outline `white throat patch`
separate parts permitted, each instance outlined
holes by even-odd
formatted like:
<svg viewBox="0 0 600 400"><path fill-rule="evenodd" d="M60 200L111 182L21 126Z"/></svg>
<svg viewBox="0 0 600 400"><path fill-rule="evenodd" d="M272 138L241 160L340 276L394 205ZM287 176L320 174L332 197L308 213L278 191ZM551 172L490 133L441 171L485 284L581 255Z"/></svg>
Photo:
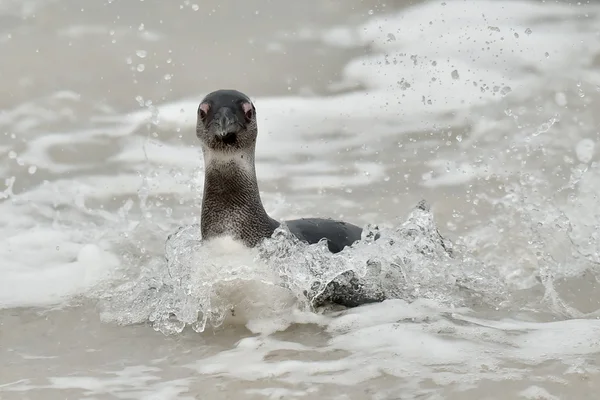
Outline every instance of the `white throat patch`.
<svg viewBox="0 0 600 400"><path fill-rule="evenodd" d="M234 163L237 166L246 173L254 173L254 162L251 156L248 152L239 151L235 152L227 152L229 153L206 150L205 149L204 154L205 166L216 166Z"/></svg>

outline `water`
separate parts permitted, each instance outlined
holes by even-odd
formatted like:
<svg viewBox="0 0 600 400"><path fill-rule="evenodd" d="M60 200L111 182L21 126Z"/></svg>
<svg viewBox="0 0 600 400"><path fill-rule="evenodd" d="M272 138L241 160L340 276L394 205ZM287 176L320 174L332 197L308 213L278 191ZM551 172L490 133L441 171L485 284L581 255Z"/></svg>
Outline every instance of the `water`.
<svg viewBox="0 0 600 400"><path fill-rule="evenodd" d="M448 2L250 2L241 7L236 2L100 2L0 1L0 72L4 95L0 99L1 206L0 324L0 398L181 399L208 398L457 399L593 399L600 386L599 291L600 168L597 152L600 73L600 8L596 3L507 1ZM226 239L199 247L198 229L203 178L201 153L193 131L197 104L204 94L219 87L238 88L254 97L259 121L257 169L264 205L273 217L330 216L366 226L364 240L355 248L332 256L323 246L296 244L284 229L257 249L245 249ZM369 289L391 300L347 310L314 302L329 281L348 270L365 280ZM424 198L432 209L414 208Z"/></svg>

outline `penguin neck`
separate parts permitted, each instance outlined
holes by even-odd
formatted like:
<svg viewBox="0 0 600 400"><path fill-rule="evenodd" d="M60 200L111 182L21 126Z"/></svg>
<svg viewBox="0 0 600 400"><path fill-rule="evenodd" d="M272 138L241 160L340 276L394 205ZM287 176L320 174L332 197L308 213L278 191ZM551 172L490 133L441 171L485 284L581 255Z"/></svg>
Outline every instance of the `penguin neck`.
<svg viewBox="0 0 600 400"><path fill-rule="evenodd" d="M201 220L201 231L203 240L227 235L243 242L252 248L262 239L270 236L278 223L269 217L265 210L261 200L256 176L253 151L229 153L220 153L204 150L205 176Z"/></svg>

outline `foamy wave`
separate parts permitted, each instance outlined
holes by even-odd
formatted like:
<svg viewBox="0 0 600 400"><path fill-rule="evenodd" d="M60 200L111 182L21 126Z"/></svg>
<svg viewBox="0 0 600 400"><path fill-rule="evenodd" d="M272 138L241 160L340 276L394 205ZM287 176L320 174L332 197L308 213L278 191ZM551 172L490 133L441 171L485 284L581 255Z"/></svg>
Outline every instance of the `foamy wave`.
<svg viewBox="0 0 600 400"><path fill-rule="evenodd" d="M543 128L553 116L499 111L498 105L516 104L543 90L550 78L553 91L577 73L585 85L596 81L599 75L588 68L600 45L593 38L599 8L588 5L586 19L576 19L577 9L555 5L486 1L466 5L459 3L425 3L384 18L376 17L363 26L339 28L352 31L344 38L355 38L372 48L373 55L353 59L344 70L345 83L361 83L366 89L320 97L289 96L256 98L260 130L257 148L259 179L266 182L284 178L293 197L304 201L302 190L334 187L350 191L353 186L366 186L389 178L402 160L430 168L420 183L429 188L466 183L491 176L510 175L522 167L511 159L515 153L503 153L485 141L501 143L500 136L510 131L510 140L528 151L528 134L541 144L551 141L568 147L577 133L542 135L544 129L554 134L552 123ZM87 229L81 218L94 218L98 235L123 222L132 204L126 207L121 201L139 203L140 213L146 216L146 206L163 212L149 223L169 228L178 223L170 217L178 202L197 201L201 183L201 156L193 135L197 104L202 94L178 101L120 115L91 103L82 106L88 119L82 129L65 132L51 128L74 120L73 104L82 104L78 93L62 92L5 110L0 116L0 124L13 132L29 136L23 149L2 168L8 177L20 168L37 167L37 172L2 204L7 225L5 237L18 237L17 230L41 224L40 232L55 232L47 228L62 218L73 218L75 244L69 254L71 262L89 241L76 228ZM53 149L62 146L90 146L115 146L107 159L85 159L78 163L53 157ZM17 274L19 259L7 270L6 298L25 287L27 281ZM473 147L475 152L459 151L454 146L444 147L449 138L441 127L458 128L467 125L473 128L460 140L455 132L450 139L462 149ZM33 244L15 241L2 247L5 254L26 253ZM403 135L416 132L433 132L417 145L403 145ZM391 145L399 146L389 161L369 161ZM559 102L553 95L554 107L577 101L578 94L565 91ZM38 246L39 260L55 260L50 246ZM473 154L497 155L496 160L474 165ZM329 154L347 153L347 165L339 166ZM66 283L53 291L59 295L77 292ZM287 205L276 211L282 216L300 212ZM103 166L111 172L93 175L86 171ZM512 129L517 117L527 130ZM353 199L340 199L340 207L355 204ZM58 257L55 265L69 265L69 261ZM113 201L108 212L98 205ZM177 199L164 208L168 196ZM37 222L36 212L46 219ZM330 43L337 36L330 34L327 39ZM130 223L139 222L133 214ZM562 18L557 29L556 16ZM40 205L22 208L27 203ZM152 255L160 257L161 249ZM594 253L588 245L587 254Z"/></svg>
<svg viewBox="0 0 600 400"><path fill-rule="evenodd" d="M544 323L526 322L504 319L493 321L474 317L469 309L450 309L431 301L420 300L409 304L401 300L390 300L383 303L337 313L316 322L333 337L321 345L302 344L264 336L245 338L234 348L189 364L188 367L202 374L253 382L267 379L289 384L323 384L333 382L339 386L368 387L385 376L393 376L395 384L390 387L382 382L378 384L381 390L397 393L401 390L416 390L432 384L436 387L451 385L451 392L468 390L473 384L486 385L486 381L500 381L526 378L537 365L549 362L559 363L564 367L579 365L589 372L598 372L597 367L580 365L581 357L599 352L600 348L594 338L600 331L600 325L597 321L577 320ZM540 383L554 382L563 373L547 374L538 378ZM319 361L301 362L309 353L312 360L318 354ZM299 314L297 323L305 323L303 315ZM280 353L286 354L285 358L276 357ZM580 368L572 373L582 372Z"/></svg>

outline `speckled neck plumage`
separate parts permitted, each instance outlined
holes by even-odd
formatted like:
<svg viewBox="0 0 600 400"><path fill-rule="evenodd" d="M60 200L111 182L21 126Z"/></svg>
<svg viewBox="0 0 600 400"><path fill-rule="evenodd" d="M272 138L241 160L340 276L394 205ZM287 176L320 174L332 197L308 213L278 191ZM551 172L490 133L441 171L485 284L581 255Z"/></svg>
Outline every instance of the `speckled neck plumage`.
<svg viewBox="0 0 600 400"><path fill-rule="evenodd" d="M229 235L251 247L256 246L264 237L270 237L279 223L268 216L261 202L254 165L254 155L250 152L242 152L228 155L205 151L205 177L201 221L201 231L203 240L207 240L218 236Z"/></svg>

